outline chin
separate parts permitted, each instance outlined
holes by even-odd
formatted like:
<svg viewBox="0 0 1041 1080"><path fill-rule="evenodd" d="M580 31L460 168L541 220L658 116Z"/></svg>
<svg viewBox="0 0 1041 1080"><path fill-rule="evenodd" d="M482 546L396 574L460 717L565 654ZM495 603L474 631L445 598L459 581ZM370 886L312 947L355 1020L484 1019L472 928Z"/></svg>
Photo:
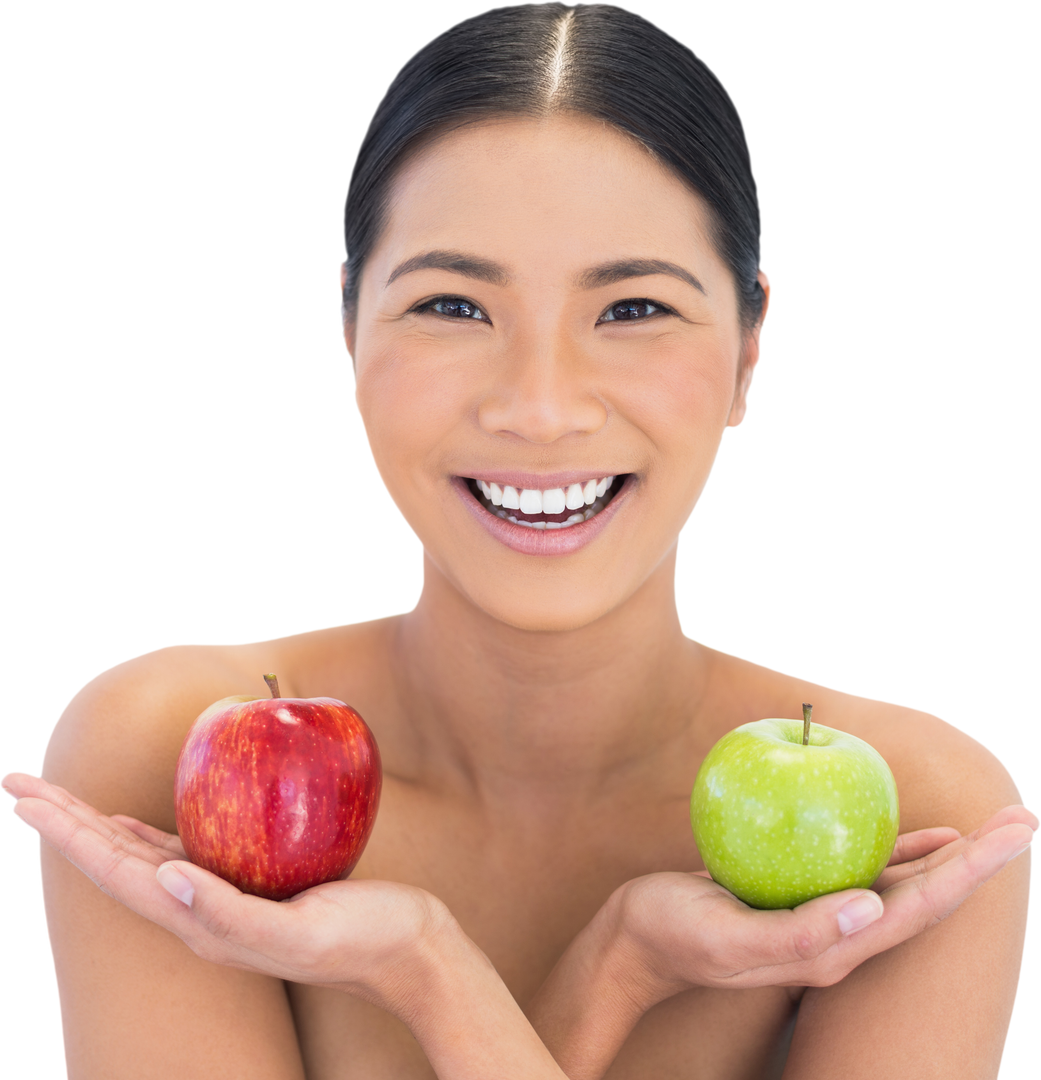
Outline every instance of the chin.
<svg viewBox="0 0 1041 1080"><path fill-rule="evenodd" d="M595 604L587 602L562 603L558 593L542 602L529 591L526 596L498 596L481 603L481 598L470 596L470 600L490 617L499 622L521 631L546 633L575 631L585 628L606 616L624 601L624 597L610 598L599 598L601 603Z"/></svg>

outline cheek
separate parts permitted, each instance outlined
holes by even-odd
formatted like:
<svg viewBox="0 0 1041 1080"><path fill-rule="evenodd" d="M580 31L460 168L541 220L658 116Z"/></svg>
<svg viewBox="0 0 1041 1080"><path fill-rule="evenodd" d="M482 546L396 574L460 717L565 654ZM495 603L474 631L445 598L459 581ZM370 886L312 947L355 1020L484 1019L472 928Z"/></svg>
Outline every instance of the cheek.
<svg viewBox="0 0 1041 1080"><path fill-rule="evenodd" d="M408 342L381 343L375 340L358 349L356 398L377 465L393 496L400 501L430 468L437 465L444 452L446 436L476 407L472 401L472 381L465 377L465 365L440 356L431 356L429 349L410 347Z"/></svg>
<svg viewBox="0 0 1041 1080"><path fill-rule="evenodd" d="M704 335L696 343L686 338L659 344L644 357L627 364L625 374L616 384L619 409L651 439L660 461L670 473L685 470L696 473L707 455L710 464L729 415L735 391L739 354L739 344L727 335Z"/></svg>

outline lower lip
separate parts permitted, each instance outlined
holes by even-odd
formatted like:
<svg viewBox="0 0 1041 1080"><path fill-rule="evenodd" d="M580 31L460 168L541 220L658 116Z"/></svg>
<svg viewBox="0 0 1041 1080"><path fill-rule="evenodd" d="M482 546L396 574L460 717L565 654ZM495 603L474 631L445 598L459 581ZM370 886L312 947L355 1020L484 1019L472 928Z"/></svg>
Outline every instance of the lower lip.
<svg viewBox="0 0 1041 1080"><path fill-rule="evenodd" d="M484 529L505 546L522 554L540 556L556 556L572 554L593 541L612 519L621 503L626 500L635 478L630 474L605 508L590 519L564 529L538 530L514 524L491 513L480 504L472 493L466 480L461 477L454 477L452 482L466 507Z"/></svg>

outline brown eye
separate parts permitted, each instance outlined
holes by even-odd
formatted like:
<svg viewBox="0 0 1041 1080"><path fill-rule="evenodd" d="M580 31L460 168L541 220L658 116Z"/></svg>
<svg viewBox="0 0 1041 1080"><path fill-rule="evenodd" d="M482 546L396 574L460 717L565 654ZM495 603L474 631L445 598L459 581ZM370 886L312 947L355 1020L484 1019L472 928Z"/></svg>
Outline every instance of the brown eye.
<svg viewBox="0 0 1041 1080"><path fill-rule="evenodd" d="M446 318L487 321L487 317L473 302L461 297L442 296L423 304L416 309L419 312L430 311Z"/></svg>
<svg viewBox="0 0 1041 1080"><path fill-rule="evenodd" d="M664 306L645 299L630 299L613 304L599 318L598 323L609 321L638 321L668 310Z"/></svg>

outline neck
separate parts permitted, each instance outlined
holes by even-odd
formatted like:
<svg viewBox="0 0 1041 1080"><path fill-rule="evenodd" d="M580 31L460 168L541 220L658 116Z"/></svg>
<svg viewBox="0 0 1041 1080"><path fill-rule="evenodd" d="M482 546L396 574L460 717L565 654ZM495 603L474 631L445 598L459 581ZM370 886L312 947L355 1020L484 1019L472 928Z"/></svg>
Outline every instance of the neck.
<svg viewBox="0 0 1041 1080"><path fill-rule="evenodd" d="M531 796L533 788L590 791L610 783L613 777L647 768L672 750L688 729L706 679L702 650L682 635L674 600L675 548L632 598L591 625L574 630L546 632L520 630L497 621L473 605L427 560L423 594L415 610L401 620L395 652L395 683L415 737L425 779L461 783L481 794L508 798L511 791Z"/></svg>

